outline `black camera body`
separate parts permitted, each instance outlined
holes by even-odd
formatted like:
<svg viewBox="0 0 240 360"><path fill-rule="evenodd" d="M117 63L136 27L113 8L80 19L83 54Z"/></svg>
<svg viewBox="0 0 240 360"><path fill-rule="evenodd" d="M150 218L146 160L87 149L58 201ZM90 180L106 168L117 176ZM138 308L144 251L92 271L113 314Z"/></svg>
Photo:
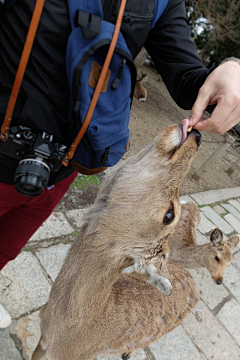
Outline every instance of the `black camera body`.
<svg viewBox="0 0 240 360"><path fill-rule="evenodd" d="M0 141L0 153L6 156L19 161L18 166L15 172L14 179L16 188L21 194L29 196L37 196L41 194L44 188L46 188L48 184L50 173L58 171L62 165L62 160L67 152L67 146L56 143L53 142L53 135L47 134L46 132L35 134L32 132L30 128L19 125L20 126L12 126L9 130L9 137L7 142Z"/></svg>

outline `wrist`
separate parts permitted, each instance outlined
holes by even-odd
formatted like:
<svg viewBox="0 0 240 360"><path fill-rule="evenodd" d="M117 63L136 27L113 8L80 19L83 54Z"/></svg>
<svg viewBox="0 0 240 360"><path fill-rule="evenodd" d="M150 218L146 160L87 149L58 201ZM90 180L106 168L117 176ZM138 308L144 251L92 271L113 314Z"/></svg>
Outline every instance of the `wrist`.
<svg viewBox="0 0 240 360"><path fill-rule="evenodd" d="M233 61L239 64L240 66L240 59L236 57L227 57L229 58L225 58L225 59L221 61L219 65L220 65L228 61Z"/></svg>

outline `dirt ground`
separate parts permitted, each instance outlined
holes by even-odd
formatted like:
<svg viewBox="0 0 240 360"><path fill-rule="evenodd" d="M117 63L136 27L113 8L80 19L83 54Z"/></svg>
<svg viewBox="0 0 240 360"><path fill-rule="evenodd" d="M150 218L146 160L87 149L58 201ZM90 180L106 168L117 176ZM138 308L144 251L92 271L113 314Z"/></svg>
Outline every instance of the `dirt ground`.
<svg viewBox="0 0 240 360"><path fill-rule="evenodd" d="M147 102L141 102L134 98L133 103L130 124L130 134L131 147L129 153L124 156L123 160L130 156L135 154L149 143L150 143L158 131L172 124L181 122L183 118L188 117L190 112L180 109L171 98L163 82L158 74L148 66L143 66L141 72L148 75L148 81L145 85L148 92ZM235 171L231 176L227 175L226 171L240 156L240 147L236 148L230 147L205 174L201 177L199 181L193 181L192 176L213 152L221 146L225 138L219 135L207 132L202 132L202 143L189 172L183 183L181 190L181 195L191 194L212 189L216 189L240 186L240 169ZM100 184L92 184L91 182L82 189L77 186L71 188L56 209L74 209L83 207L91 204L94 200ZM237 136L235 140L240 140Z"/></svg>

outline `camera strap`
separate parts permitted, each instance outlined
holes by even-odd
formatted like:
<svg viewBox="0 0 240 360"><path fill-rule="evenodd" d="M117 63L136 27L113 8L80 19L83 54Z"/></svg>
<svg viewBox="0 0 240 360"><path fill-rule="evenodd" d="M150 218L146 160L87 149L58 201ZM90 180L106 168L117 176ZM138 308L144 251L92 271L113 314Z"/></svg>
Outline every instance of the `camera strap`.
<svg viewBox="0 0 240 360"><path fill-rule="evenodd" d="M21 85L26 68L29 58L35 37L39 23L45 1L46 0L36 0L36 2L28 32L21 57L16 75L12 89L7 108L3 124L1 128L0 139L3 141L8 141L10 123L11 123L13 113Z"/></svg>
<svg viewBox="0 0 240 360"><path fill-rule="evenodd" d="M81 128L70 148L68 154L63 158L62 162L64 166L68 166L69 161L73 158L75 151L79 143L82 139L87 129L92 117L94 111L104 83L113 54L117 43L118 37L120 30L123 16L127 0L121 0L121 2L117 19L115 27L109 47L108 52L99 77L94 93L85 118Z"/></svg>

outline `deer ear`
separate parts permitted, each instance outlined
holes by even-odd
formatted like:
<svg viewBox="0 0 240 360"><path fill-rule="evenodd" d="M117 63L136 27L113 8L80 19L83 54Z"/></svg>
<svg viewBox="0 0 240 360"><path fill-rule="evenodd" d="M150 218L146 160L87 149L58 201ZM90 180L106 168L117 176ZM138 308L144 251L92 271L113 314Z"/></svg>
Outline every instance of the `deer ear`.
<svg viewBox="0 0 240 360"><path fill-rule="evenodd" d="M216 246L221 243L221 242L223 239L223 233L220 229L216 228L213 230L212 231L210 235L210 241L212 241L212 243Z"/></svg>
<svg viewBox="0 0 240 360"><path fill-rule="evenodd" d="M240 239L240 235L232 235L227 241L230 245L232 249L236 247L238 244Z"/></svg>

